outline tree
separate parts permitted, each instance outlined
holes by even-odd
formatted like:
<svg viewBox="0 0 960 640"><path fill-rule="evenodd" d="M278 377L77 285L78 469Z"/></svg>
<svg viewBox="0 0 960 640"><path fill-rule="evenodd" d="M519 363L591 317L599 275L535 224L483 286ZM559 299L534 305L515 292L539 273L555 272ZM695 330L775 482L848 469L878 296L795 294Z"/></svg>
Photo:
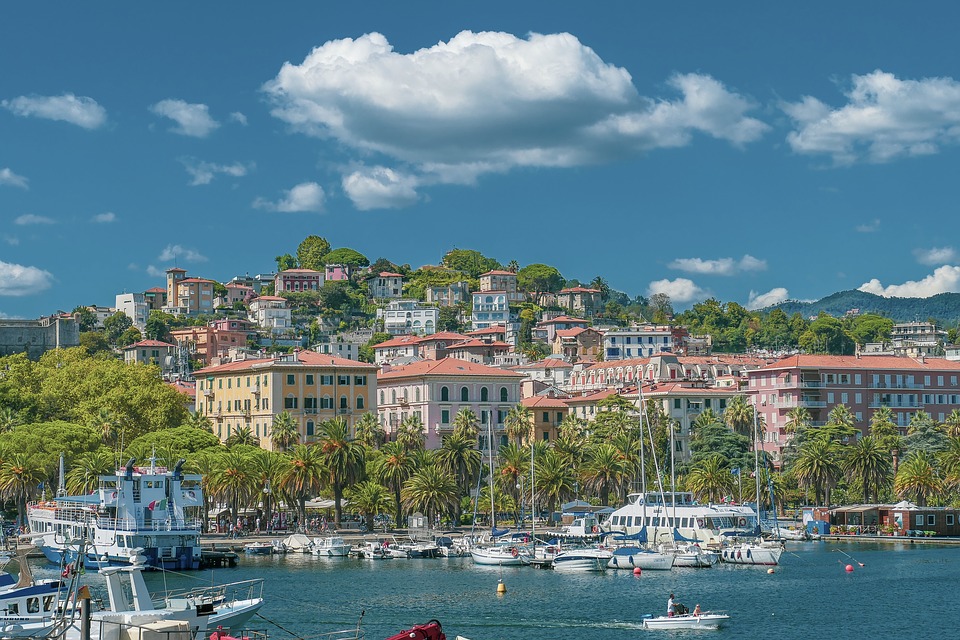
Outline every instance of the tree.
<svg viewBox="0 0 960 640"><path fill-rule="evenodd" d="M817 504L829 506L830 491L840 474L838 443L824 438L819 438L807 442L801 447L793 469L800 486L814 489Z"/></svg>
<svg viewBox="0 0 960 640"><path fill-rule="evenodd" d="M588 451L582 476L586 482L586 488L599 496L601 504L606 505L611 492L618 495L626 479L624 463L620 454L613 445L606 443L601 443L593 445Z"/></svg>
<svg viewBox="0 0 960 640"><path fill-rule="evenodd" d="M920 411L915 413L908 427L907 435L902 441L903 448L908 452L923 451L934 455L947 448L948 437L940 426L931 417L928 413Z"/></svg>
<svg viewBox="0 0 960 640"><path fill-rule="evenodd" d="M689 474L686 479L686 487L697 495L702 501L705 497L711 503L718 502L726 495L732 491L734 484L734 477L726 466L726 462L722 455L714 453L700 460L692 466Z"/></svg>
<svg viewBox="0 0 960 640"><path fill-rule="evenodd" d="M544 456L538 461L535 477L536 495L538 503L551 510L559 510L562 503L575 496L577 477L568 457L555 449L548 449Z"/></svg>
<svg viewBox="0 0 960 640"><path fill-rule="evenodd" d="M146 339L162 341L169 341L170 331L172 315L156 310L152 310L149 315L145 327L145 331L144 335Z"/></svg>
<svg viewBox="0 0 960 640"><path fill-rule="evenodd" d="M125 313L118 311L104 320L103 324L107 339L112 345L117 345L121 335L133 326L133 321Z"/></svg>
<svg viewBox="0 0 960 640"><path fill-rule="evenodd" d="M350 491L348 496L351 506L363 514L367 530L373 532L375 523L375 516L387 509L391 503L388 489L376 482L367 480L354 486Z"/></svg>
<svg viewBox="0 0 960 640"><path fill-rule="evenodd" d="M522 404L518 403L508 411L507 415L504 422L505 433L509 440L521 446L525 440L529 438L533 428L532 413L530 409Z"/></svg>
<svg viewBox="0 0 960 640"><path fill-rule="evenodd" d="M305 504L307 499L314 496L319 492L321 484L327 473L319 448L297 443L289 453L289 466L281 477L281 486L297 500L300 522L304 523L306 519Z"/></svg>
<svg viewBox="0 0 960 640"><path fill-rule="evenodd" d="M397 527L402 526L402 505L401 492L403 485L415 470L415 462L409 451L399 442L387 442L381 449L381 457L377 458L372 470L375 479L389 488L393 491L395 500L395 520Z"/></svg>
<svg viewBox="0 0 960 640"><path fill-rule="evenodd" d="M433 465L429 465L419 469L405 484L402 491L403 503L407 509L424 513L428 522L432 522L436 514L447 513L452 514L459 504L460 494L455 481L451 474Z"/></svg>
<svg viewBox="0 0 960 640"><path fill-rule="evenodd" d="M240 508L249 500L255 489L255 477L249 458L244 450L238 448L224 453L219 459L219 465L215 474L213 485L214 491L224 497L230 506L232 520L236 521Z"/></svg>
<svg viewBox="0 0 960 640"><path fill-rule="evenodd" d="M239 445L246 446L252 446L259 447L260 443L260 438L254 434L250 426L238 426L234 432L225 439L224 444L229 448Z"/></svg>
<svg viewBox="0 0 960 640"><path fill-rule="evenodd" d="M72 313L76 319L80 333L91 332L95 330L97 325L97 316L91 309L85 306L78 306L73 309Z"/></svg>
<svg viewBox="0 0 960 640"><path fill-rule="evenodd" d="M368 412L362 415L355 425L355 429L356 439L365 446L371 449L375 449L381 447L386 440L386 434L375 413Z"/></svg>
<svg viewBox="0 0 960 640"><path fill-rule="evenodd" d="M455 432L444 438L441 447L436 453L436 463L439 467L452 475L458 485L461 496L468 494L480 473L482 465L482 454L477 448L477 436L471 437L464 433Z"/></svg>
<svg viewBox="0 0 960 640"><path fill-rule="evenodd" d="M16 452L6 457L0 469L0 492L5 498L15 500L18 512L18 519L20 523L26 523L26 506L27 500L35 495L40 484L45 481L47 476L43 467L33 458L22 452Z"/></svg>
<svg viewBox="0 0 960 640"><path fill-rule="evenodd" d="M931 453L921 450L915 450L909 454L900 465L894 483L894 491L902 498L912 498L921 507L926 506L928 498L942 490L943 484L937 470L935 460Z"/></svg>
<svg viewBox="0 0 960 640"><path fill-rule="evenodd" d="M323 261L324 265L339 264L344 264L349 266L354 269L357 269L368 266L370 263L367 257L355 250L343 247L331 250L324 256Z"/></svg>
<svg viewBox="0 0 960 640"><path fill-rule="evenodd" d="M480 252L473 250L458 249L454 248L442 257L442 264L447 267L464 273L473 278L477 278L482 274L489 271L502 268L499 262L494 259L483 256Z"/></svg>
<svg viewBox="0 0 960 640"><path fill-rule="evenodd" d="M298 247L297 252L297 258L300 268L324 272L324 258L329 253L331 248L330 244L326 239L316 235L310 235L303 240Z"/></svg>
<svg viewBox="0 0 960 640"><path fill-rule="evenodd" d="M102 332L84 332L79 334L79 343L81 347L85 349L88 354L92 356L102 353L110 353L110 346L105 336Z"/></svg>
<svg viewBox="0 0 960 640"><path fill-rule="evenodd" d="M517 273L518 289L524 291L541 293L548 292L555 292L559 291L564 287L565 281L563 277L555 267L540 263L536 263L522 267Z"/></svg>
<svg viewBox="0 0 960 640"><path fill-rule="evenodd" d="M454 434L462 437L475 443L479 434L479 420L477 416L471 409L465 407L460 409L454 417L453 424L454 430Z"/></svg>
<svg viewBox="0 0 960 640"><path fill-rule="evenodd" d="M117 347L122 348L138 342L143 339L140 330L135 327L131 327L126 330L117 338L116 345Z"/></svg>
<svg viewBox="0 0 960 640"><path fill-rule="evenodd" d="M838 404L829 412L827 421L825 425L815 429L816 433L833 441L843 444L856 437L858 430L855 426L855 416L845 404Z"/></svg>
<svg viewBox="0 0 960 640"><path fill-rule="evenodd" d="M842 465L849 477L858 479L862 484L863 490L862 494L863 502L867 504L870 487L874 489L874 498L876 502L880 502L880 490L887 480L890 469L889 451L884 449L879 441L870 436L865 436L857 441L850 449L843 461Z"/></svg>
<svg viewBox="0 0 960 640"><path fill-rule="evenodd" d="M736 395L728 404L723 414L724 420L728 427L736 433L747 436L752 440L757 436L753 431L754 407L749 403L744 395Z"/></svg>
<svg viewBox="0 0 960 640"><path fill-rule="evenodd" d="M880 406L872 415L870 421L870 435L881 444L886 451L902 448L902 440L899 430L894 422L894 415L891 409L886 406Z"/></svg>
<svg viewBox="0 0 960 640"><path fill-rule="evenodd" d="M670 319L674 314L671 300L668 294L662 293L654 293L649 300L649 305L652 311L653 322L658 323L663 323Z"/></svg>
<svg viewBox="0 0 960 640"><path fill-rule="evenodd" d="M101 448L95 451L82 454L74 459L70 469L65 478L67 491L72 495L87 494L98 488L100 476L114 473L117 467L115 455L109 449Z"/></svg>
<svg viewBox="0 0 960 640"><path fill-rule="evenodd" d="M335 522L339 528L342 518L342 501L345 488L359 481L365 471L365 449L360 443L351 438L348 424L343 418L338 417L321 423L320 435L316 444L327 472L326 484L333 488L334 496Z"/></svg>
<svg viewBox="0 0 960 640"><path fill-rule="evenodd" d="M281 272L296 268L298 266L296 258L288 253L282 255L276 256L275 260L277 265L278 272ZM260 294L263 294L262 290Z"/></svg>
<svg viewBox="0 0 960 640"><path fill-rule="evenodd" d="M960 409L953 409L944 421L944 425L946 433L949 437L954 438L960 437Z"/></svg>
<svg viewBox="0 0 960 640"><path fill-rule="evenodd" d="M275 450L282 451L286 451L293 445L300 441L300 436L299 427L296 421L287 410L276 415L272 426L270 435L272 444Z"/></svg>
<svg viewBox="0 0 960 640"><path fill-rule="evenodd" d="M424 431L424 426L420 415L414 413L401 421L397 429L395 441L408 450L422 450L424 447L425 436Z"/></svg>

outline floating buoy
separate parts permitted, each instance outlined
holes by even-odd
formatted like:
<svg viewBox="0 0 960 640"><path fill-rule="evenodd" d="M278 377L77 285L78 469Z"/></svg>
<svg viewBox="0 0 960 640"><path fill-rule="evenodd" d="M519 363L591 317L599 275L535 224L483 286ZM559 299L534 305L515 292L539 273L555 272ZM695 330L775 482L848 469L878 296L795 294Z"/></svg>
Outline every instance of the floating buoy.
<svg viewBox="0 0 960 640"><path fill-rule="evenodd" d="M776 571L772 568L769 568L767 571L768 574L774 574L775 572Z"/></svg>
<svg viewBox="0 0 960 640"><path fill-rule="evenodd" d="M498 580L497 593L498 594L502 595L502 594L506 593L506 589L505 585L502 580Z"/></svg>
<svg viewBox="0 0 960 640"><path fill-rule="evenodd" d="M633 575L638 576L642 575L642 571L640 567L636 567L633 571Z"/></svg>
<svg viewBox="0 0 960 640"><path fill-rule="evenodd" d="M854 567L850 564L847 564L845 567L845 571L849 573L854 571Z"/></svg>

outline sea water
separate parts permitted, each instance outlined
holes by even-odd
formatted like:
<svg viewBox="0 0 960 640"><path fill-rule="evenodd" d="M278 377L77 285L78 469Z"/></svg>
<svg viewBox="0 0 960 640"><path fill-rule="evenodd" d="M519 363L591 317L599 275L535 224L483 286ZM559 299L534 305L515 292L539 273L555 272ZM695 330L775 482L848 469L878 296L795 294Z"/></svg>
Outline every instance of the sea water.
<svg viewBox="0 0 960 640"><path fill-rule="evenodd" d="M721 564L707 569L677 569L633 575L632 571L610 570L604 573L561 573L527 567L505 568L476 566L466 558L363 560L348 558L319 558L304 554L242 557L238 568L179 574L153 572L146 575L151 590L184 588L263 577L266 604L248 626L268 631L274 640L297 636L306 638L334 630L355 628L363 613L361 627L366 640L378 640L434 618L440 621L449 639L458 635L475 640L549 640L574 637L599 640L645 637L649 634L676 637L745 638L927 637L960 637L952 615L960 574L960 547L925 545L788 542L780 565L768 574L769 567ZM718 631L646 631L641 623L644 614L663 615L669 594L692 609L698 602L703 610L724 611L732 617L726 626ZM506 587L505 595L496 593L500 579ZM36 568L38 578L54 570ZM98 577L90 576L95 595Z"/></svg>

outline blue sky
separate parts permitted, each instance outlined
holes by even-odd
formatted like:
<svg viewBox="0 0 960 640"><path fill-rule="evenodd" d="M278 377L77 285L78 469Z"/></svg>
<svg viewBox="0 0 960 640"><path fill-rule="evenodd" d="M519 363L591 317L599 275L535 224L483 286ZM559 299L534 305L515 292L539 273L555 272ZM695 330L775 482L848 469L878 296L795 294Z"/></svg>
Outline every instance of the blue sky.
<svg viewBox="0 0 960 640"><path fill-rule="evenodd" d="M163 285L163 270L176 265L193 275L225 281L238 274L272 271L276 255L291 252L307 234L414 267L434 263L451 247L477 249L502 261L552 263L568 278L605 277L613 287L633 295L666 292L680 309L708 296L756 307L787 298L812 299L855 287L886 295L923 296L960 289L960 216L956 215L960 148L960 58L955 31L959 10L951 3L818 2L810 3L486 2L248 3L10 3L0 13L0 315L31 318L83 304L113 305L114 294Z"/></svg>

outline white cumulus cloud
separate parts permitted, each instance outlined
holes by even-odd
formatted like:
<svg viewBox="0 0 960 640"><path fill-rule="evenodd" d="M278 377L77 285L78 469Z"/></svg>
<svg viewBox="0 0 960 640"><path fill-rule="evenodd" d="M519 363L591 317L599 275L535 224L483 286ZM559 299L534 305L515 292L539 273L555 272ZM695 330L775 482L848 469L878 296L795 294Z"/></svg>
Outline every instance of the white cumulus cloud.
<svg viewBox="0 0 960 640"><path fill-rule="evenodd" d="M189 184L193 186L206 185L212 182L216 175L220 174L235 177L241 177L245 176L253 165L248 166L238 162L227 165L197 160L190 158L185 158L180 160L192 178Z"/></svg>
<svg viewBox="0 0 960 640"><path fill-rule="evenodd" d="M796 128L786 138L795 152L806 154L827 154L838 164L849 164L863 159L877 163L889 161L897 157L926 155L938 152L942 146L956 144L960 139L960 83L951 78L925 78L918 80L902 80L890 73L877 70L869 74L852 76L852 85L846 93L848 104L835 109L814 97L804 96L799 102L783 104L783 109L794 122Z"/></svg>
<svg viewBox="0 0 960 640"><path fill-rule="evenodd" d="M165 271L156 267L153 265L148 265L146 268L146 273L152 277L165 277Z"/></svg>
<svg viewBox="0 0 960 640"><path fill-rule="evenodd" d="M685 278L678 278L673 280L665 279L653 281L649 283L647 291L648 295L653 295L657 293L662 293L668 295L672 302L683 303L702 300L708 297L710 293L696 285L693 281Z"/></svg>
<svg viewBox="0 0 960 640"><path fill-rule="evenodd" d="M387 167L373 167L356 171L343 177L342 186L345 192L359 210L365 210L387 208L400 208L408 206L416 202L419 198L416 190L417 186L417 181L415 177L397 172Z"/></svg>
<svg viewBox="0 0 960 640"><path fill-rule="evenodd" d="M14 186L26 189L28 188L28 179L22 176L16 174L9 168L0 169L0 185Z"/></svg>
<svg viewBox="0 0 960 640"><path fill-rule="evenodd" d="M918 262L927 266L943 265L955 261L958 255L956 251L953 247L936 247L928 249L917 249L913 252Z"/></svg>
<svg viewBox="0 0 960 640"><path fill-rule="evenodd" d="M862 233L872 233L878 231L880 226L880 219L875 218L868 223L857 225L856 227L856 231Z"/></svg>
<svg viewBox="0 0 960 640"><path fill-rule="evenodd" d="M32 214L23 214L14 219L14 223L20 226L46 224L53 224L54 220L48 217Z"/></svg>
<svg viewBox="0 0 960 640"><path fill-rule="evenodd" d="M310 211L319 212L323 210L325 195L323 188L315 182L307 182L296 185L289 190L284 192L284 196L278 201L274 202L259 198L254 201L253 207L282 212L305 212Z"/></svg>
<svg viewBox="0 0 960 640"><path fill-rule="evenodd" d="M157 259L163 262L166 262L178 259L182 259L188 262L206 262L207 258L194 249L185 248L180 245L167 245L160 254Z"/></svg>
<svg viewBox="0 0 960 640"><path fill-rule="evenodd" d="M750 291L749 298L746 308L750 310L762 309L783 302L788 299L788 289L781 287L776 287L765 293L758 293L752 290Z"/></svg>
<svg viewBox="0 0 960 640"><path fill-rule="evenodd" d="M913 297L924 298L947 292L960 292L960 266L945 265L935 269L933 273L918 281L908 281L899 285L883 286L879 280L875 278L860 286L858 290L886 297Z"/></svg>
<svg viewBox="0 0 960 640"><path fill-rule="evenodd" d="M0 295L11 296L23 296L38 293L49 288L53 280L53 275L49 272L39 268L0 261Z"/></svg>
<svg viewBox="0 0 960 640"><path fill-rule="evenodd" d="M228 115L230 120L244 126L248 125L248 120L246 116L241 112L233 112Z"/></svg>
<svg viewBox="0 0 960 640"><path fill-rule="evenodd" d="M92 217L91 221L95 223L112 223L117 220L117 216L112 212L105 212L103 213L97 214Z"/></svg>
<svg viewBox="0 0 960 640"><path fill-rule="evenodd" d="M758 139L769 127L746 114L754 105L708 75L676 75L667 82L675 97L641 97L626 70L603 61L593 50L568 33L517 37L508 33L463 31L448 41L408 53L400 53L379 33L327 42L313 49L300 64L286 63L264 89L273 104L272 114L300 132L334 140L361 154L378 153L411 167L403 171L415 175L419 183L470 183L480 175L523 167L568 167L604 161L660 147L688 145L697 132L739 145Z"/></svg>
<svg viewBox="0 0 960 640"><path fill-rule="evenodd" d="M177 124L170 130L181 135L204 138L221 125L210 116L207 104L193 104L177 99L165 99L151 106L150 111L156 115L173 120Z"/></svg>
<svg viewBox="0 0 960 640"><path fill-rule="evenodd" d="M742 272L762 271L768 267L766 261L746 254L739 260L732 258L723 258L712 260L707 260L699 258L679 258L668 264L669 268L691 273L710 275L732 276Z"/></svg>
<svg viewBox="0 0 960 640"><path fill-rule="evenodd" d="M0 101L0 105L19 116L40 118L67 122L88 129L96 129L106 122L106 110L93 99L89 97L78 96L68 93L60 96L22 96L8 100Z"/></svg>

